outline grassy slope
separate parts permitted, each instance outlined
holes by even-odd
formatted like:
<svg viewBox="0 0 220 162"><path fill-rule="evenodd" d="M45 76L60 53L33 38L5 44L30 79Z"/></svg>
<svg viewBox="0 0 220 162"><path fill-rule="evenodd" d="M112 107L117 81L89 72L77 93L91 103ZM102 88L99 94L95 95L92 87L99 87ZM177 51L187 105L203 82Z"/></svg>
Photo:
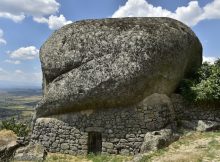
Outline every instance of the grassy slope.
<svg viewBox="0 0 220 162"><path fill-rule="evenodd" d="M164 149L158 151L147 155L142 159L143 162L147 161L154 162L220 162L220 131L216 132L190 132L185 135L175 142L168 147Z"/></svg>
<svg viewBox="0 0 220 162"><path fill-rule="evenodd" d="M53 153L49 153L45 161L46 162L124 162L128 161L132 159L133 158L129 156L113 155L102 155L94 156L96 155L80 156L74 156L62 154Z"/></svg>

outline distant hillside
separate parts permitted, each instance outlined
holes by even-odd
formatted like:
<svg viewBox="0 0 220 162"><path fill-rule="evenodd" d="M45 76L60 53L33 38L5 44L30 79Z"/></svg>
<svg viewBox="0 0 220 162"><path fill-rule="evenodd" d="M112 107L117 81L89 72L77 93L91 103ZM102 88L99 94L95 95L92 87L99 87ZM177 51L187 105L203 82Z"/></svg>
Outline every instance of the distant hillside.
<svg viewBox="0 0 220 162"><path fill-rule="evenodd" d="M42 92L40 88L27 88L23 89L19 88L0 88L0 121L8 118L15 117L21 119L27 119L31 117L34 110L35 105L39 102L42 96Z"/></svg>
<svg viewBox="0 0 220 162"><path fill-rule="evenodd" d="M39 88L28 88L24 89L20 88L0 88L0 95L4 95L17 96L41 96L42 94L42 90Z"/></svg>

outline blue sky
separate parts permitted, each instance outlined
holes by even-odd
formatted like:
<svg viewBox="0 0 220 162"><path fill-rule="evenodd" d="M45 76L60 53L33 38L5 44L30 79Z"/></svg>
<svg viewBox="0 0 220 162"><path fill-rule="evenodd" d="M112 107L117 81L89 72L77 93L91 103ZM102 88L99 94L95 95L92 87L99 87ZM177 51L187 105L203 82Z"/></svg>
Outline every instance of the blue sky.
<svg viewBox="0 0 220 162"><path fill-rule="evenodd" d="M42 81L40 61L39 60L39 49L46 39L51 35L53 31L67 24L78 20L117 17L132 17L136 16L149 17L170 17L181 21L190 26L199 38L203 45L203 49L204 59L213 62L215 59L220 57L220 0L201 0L197 1L183 0L169 1L171 0L70 0L18 0L0 0L0 86L13 85L29 85L40 86Z"/></svg>

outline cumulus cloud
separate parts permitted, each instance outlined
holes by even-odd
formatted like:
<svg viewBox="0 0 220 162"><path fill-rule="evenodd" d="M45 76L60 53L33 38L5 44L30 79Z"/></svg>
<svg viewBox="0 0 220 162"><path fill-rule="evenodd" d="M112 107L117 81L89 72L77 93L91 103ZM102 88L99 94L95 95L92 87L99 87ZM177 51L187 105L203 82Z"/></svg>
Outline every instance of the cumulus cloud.
<svg viewBox="0 0 220 162"><path fill-rule="evenodd" d="M39 50L34 46L31 46L27 47L22 47L14 51L9 53L10 57L10 58L14 59L25 60L31 60L36 58L37 56L38 58Z"/></svg>
<svg viewBox="0 0 220 162"><path fill-rule="evenodd" d="M18 22L23 20L25 17L26 16L45 16L53 14L57 12L58 12L60 4L54 0L18 0L1 0L0 3L0 17L7 18L13 20L14 22Z"/></svg>
<svg viewBox="0 0 220 162"><path fill-rule="evenodd" d="M50 15L48 19L44 17L34 17L34 21L38 22L39 23L43 23L48 24L49 28L53 30L59 29L60 28L65 25L72 23L72 21L67 21L65 17L62 15L58 16Z"/></svg>
<svg viewBox="0 0 220 162"><path fill-rule="evenodd" d="M1 17L13 20L15 22L20 22L26 18L24 17L31 16L32 16L34 21L39 23L43 23L48 24L48 27L53 30L53 29L57 29L67 24L71 23L71 21L66 20L66 18L62 15L58 16L54 16L59 10L60 4L56 1L58 0L31 0L33 1L27 0L0 0L0 17Z"/></svg>
<svg viewBox="0 0 220 162"><path fill-rule="evenodd" d="M203 56L203 62L210 62L208 63L214 64L217 59L216 57L209 57Z"/></svg>
<svg viewBox="0 0 220 162"><path fill-rule="evenodd" d="M1 17L5 18L10 19L17 23L17 22L21 22L25 17L25 15L23 13L19 15L15 15L8 13L4 12L0 12L0 19Z"/></svg>
<svg viewBox="0 0 220 162"><path fill-rule="evenodd" d="M12 60L8 59L4 61L4 62L17 65L21 63L21 61L17 60Z"/></svg>
<svg viewBox="0 0 220 162"><path fill-rule="evenodd" d="M159 6L160 7L156 7L149 3L145 0L128 0L124 6L119 7L119 8L112 16L113 18L120 17L168 17L176 19L183 22L188 25L190 26L194 26L201 21L207 19L220 19L220 1L218 0L214 0L203 7L200 7L198 1L190 1L187 6L178 7L175 11L176 12L172 12Z"/></svg>
<svg viewBox="0 0 220 162"><path fill-rule="evenodd" d="M18 69L14 71L16 72L14 73L19 74L21 74L25 73L21 70Z"/></svg>
<svg viewBox="0 0 220 162"><path fill-rule="evenodd" d="M2 44L6 44L7 43L5 39L3 37L4 33L2 29L0 27L0 46Z"/></svg>
<svg viewBox="0 0 220 162"><path fill-rule="evenodd" d="M113 15L112 17L114 18L121 17L148 17L163 16L167 16L172 14L171 12L165 9L162 9L162 7L155 7L147 2L148 1L142 0L128 0L125 5L120 7Z"/></svg>
<svg viewBox="0 0 220 162"><path fill-rule="evenodd" d="M203 8L204 10L204 12L202 16L204 19L219 19L220 17L220 1L218 0L214 0L214 1L208 4Z"/></svg>

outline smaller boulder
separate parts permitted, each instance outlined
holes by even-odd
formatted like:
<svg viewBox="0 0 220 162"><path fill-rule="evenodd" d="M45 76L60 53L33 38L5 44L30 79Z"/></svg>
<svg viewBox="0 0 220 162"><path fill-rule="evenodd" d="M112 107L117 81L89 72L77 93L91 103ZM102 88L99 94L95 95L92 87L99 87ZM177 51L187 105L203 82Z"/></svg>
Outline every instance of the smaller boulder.
<svg viewBox="0 0 220 162"><path fill-rule="evenodd" d="M22 147L16 150L14 158L14 160L19 161L44 161L45 157L46 157L47 153L45 149L42 145L35 143L37 144L33 144L31 142L28 146L24 147Z"/></svg>
<svg viewBox="0 0 220 162"><path fill-rule="evenodd" d="M29 141L29 138L27 137L17 137L17 143L18 143L23 146L28 145Z"/></svg>
<svg viewBox="0 0 220 162"><path fill-rule="evenodd" d="M7 162L11 160L12 156L15 151L19 146L19 145L16 141L17 137L15 133L13 131L9 130L1 130L0 133L0 161L3 162Z"/></svg>
<svg viewBox="0 0 220 162"><path fill-rule="evenodd" d="M179 120L178 123L179 126L184 129L189 130L196 130L198 123L198 121L196 120Z"/></svg>
<svg viewBox="0 0 220 162"><path fill-rule="evenodd" d="M220 130L220 122L213 121L203 120L181 120L179 123L182 128L192 130L203 132L206 131L211 131Z"/></svg>
<svg viewBox="0 0 220 162"><path fill-rule="evenodd" d="M155 131L146 133L145 138L144 136L144 141L141 147L141 153L152 151L155 151L159 149L163 148L167 146L173 142L179 139L179 135L175 134L171 129L163 129L159 131Z"/></svg>
<svg viewBox="0 0 220 162"><path fill-rule="evenodd" d="M198 123L196 130L199 131L209 131L220 130L220 122L210 121L199 120Z"/></svg>

